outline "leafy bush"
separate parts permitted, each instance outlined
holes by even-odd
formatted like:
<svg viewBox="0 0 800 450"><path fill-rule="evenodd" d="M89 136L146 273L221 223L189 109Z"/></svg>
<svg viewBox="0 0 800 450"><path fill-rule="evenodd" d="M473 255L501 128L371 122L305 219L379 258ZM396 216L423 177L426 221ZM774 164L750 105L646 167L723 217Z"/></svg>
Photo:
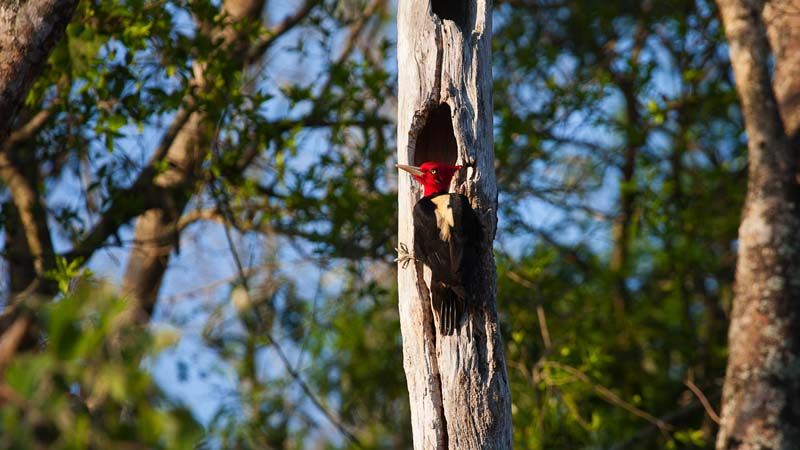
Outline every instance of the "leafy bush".
<svg viewBox="0 0 800 450"><path fill-rule="evenodd" d="M152 333L135 322L133 304L104 287L83 279L73 290L65 292L54 301L26 304L39 319L41 347L18 353L5 369L0 386L0 449L31 449L38 448L61 449L193 449L201 437L201 427L186 409L175 405L157 388L147 371L148 360L176 340L166 333Z"/></svg>

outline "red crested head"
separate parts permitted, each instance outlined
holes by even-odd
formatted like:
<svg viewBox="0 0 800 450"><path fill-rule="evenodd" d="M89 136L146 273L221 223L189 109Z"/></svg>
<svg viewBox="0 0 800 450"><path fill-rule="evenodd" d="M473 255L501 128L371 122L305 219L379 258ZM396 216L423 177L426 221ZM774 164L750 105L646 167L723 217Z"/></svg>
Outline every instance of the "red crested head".
<svg viewBox="0 0 800 450"><path fill-rule="evenodd" d="M424 188L424 197L436 194L448 192L452 178L457 171L462 167L458 165L451 165L439 162L425 162L418 167L399 164L395 165L400 169L406 171L412 174L413 178L422 184Z"/></svg>

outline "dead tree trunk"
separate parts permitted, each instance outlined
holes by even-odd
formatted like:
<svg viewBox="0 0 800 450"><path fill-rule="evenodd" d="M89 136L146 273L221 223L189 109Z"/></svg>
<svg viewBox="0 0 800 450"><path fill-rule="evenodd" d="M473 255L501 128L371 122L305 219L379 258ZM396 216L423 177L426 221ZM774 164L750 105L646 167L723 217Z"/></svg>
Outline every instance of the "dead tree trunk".
<svg viewBox="0 0 800 450"><path fill-rule="evenodd" d="M787 39L798 35L789 30L780 30L790 19L791 1L718 0L728 42L748 136L748 185L740 229L735 294L729 334L729 356L722 401L722 418L717 443L717 449L800 449L800 336L798 332L800 301L800 191L797 184L798 152L790 133L797 133L798 92L788 93L797 83L795 71L783 65L790 63ZM775 81L770 76L770 46L767 35L767 26L771 27L775 60Z"/></svg>
<svg viewBox="0 0 800 450"><path fill-rule="evenodd" d="M460 2L449 0L407 0L399 2L398 17L399 106L398 111L398 163L418 165L428 160L462 164L474 162L476 166L455 182L457 190L467 195L481 217L486 240L481 257L481 274L475 282L474 304L458 334L441 336L435 327L428 286L431 272L419 262L399 271L399 304L404 352L404 364L410 398L414 447L418 449L511 449L511 426L510 395L495 304L496 272L491 243L495 235L497 194L492 141L491 2ZM413 248L413 208L422 193L408 175L401 175L399 183L399 241Z"/></svg>

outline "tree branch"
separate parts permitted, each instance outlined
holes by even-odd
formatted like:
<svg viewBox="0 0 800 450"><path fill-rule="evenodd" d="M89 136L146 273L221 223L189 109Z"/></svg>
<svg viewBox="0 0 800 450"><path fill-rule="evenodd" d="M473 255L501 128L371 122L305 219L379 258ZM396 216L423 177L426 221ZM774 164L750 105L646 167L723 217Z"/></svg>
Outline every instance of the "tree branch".
<svg viewBox="0 0 800 450"><path fill-rule="evenodd" d="M609 403L620 407L636 416L645 420L655 426L663 432L673 431L674 427L668 423L646 412L624 400L609 389L592 381L586 374L574 367L554 361L548 361L544 364L558 368L568 373L577 379L589 385L598 395Z"/></svg>
<svg viewBox="0 0 800 450"><path fill-rule="evenodd" d="M149 166L153 166L160 163L165 157L169 149L172 145L181 129L182 129L195 109L195 100L191 97L187 99L184 107L178 110L169 127L165 132L158 146L150 159Z"/></svg>
<svg viewBox="0 0 800 450"><path fill-rule="evenodd" d="M698 399L702 405L710 419L714 421L718 426L720 423L720 417L713 408L709 401L703 392L699 388L691 379L686 379L685 384L694 394Z"/></svg>
<svg viewBox="0 0 800 450"><path fill-rule="evenodd" d="M31 319L28 314L23 313L16 317L12 323L3 333L0 337L0 373L4 368L10 362L24 337L31 323Z"/></svg>
<svg viewBox="0 0 800 450"><path fill-rule="evenodd" d="M636 444L651 435L659 431L658 427L650 423L649 425L641 429L624 441L617 444L611 447L612 450L626 450L632 448L640 448ZM673 424L697 412L702 406L698 403L692 403L670 413L660 416L658 419L665 423ZM712 397L719 398L719 392Z"/></svg>
<svg viewBox="0 0 800 450"><path fill-rule="evenodd" d="M359 448L363 448L363 446L354 434L350 432L340 419L329 410L314 393L298 372L294 369L279 343L265 326L260 326L261 330L250 330L257 335L264 335L274 348L286 370L294 380L298 383L305 394L311 401L338 430L344 436L354 445ZM236 225L230 209L223 209L227 207L228 194L222 186L215 193L215 198L218 202L217 209L225 211L221 215L225 231L226 240L230 251L234 259L239 276L239 280L249 296L247 268L242 264L241 259L231 237L230 228ZM252 310L255 314L259 324L265 324L258 309L254 307ZM248 321L242 320L247 327ZM216 181L211 181L213 186Z"/></svg>
<svg viewBox="0 0 800 450"><path fill-rule="evenodd" d="M2 151L5 152L11 151L16 146L33 138L36 134L52 116L55 109L54 105L51 105L51 107L41 110L34 115L29 121L9 134L8 138L2 143Z"/></svg>
<svg viewBox="0 0 800 450"><path fill-rule="evenodd" d="M248 54L246 61L250 63L262 56L277 39L293 28L309 15L320 2L320 0L309 0L292 15L287 17L281 22L266 32L252 47L252 49Z"/></svg>
<svg viewBox="0 0 800 450"><path fill-rule="evenodd" d="M34 267L37 277L55 266L55 261L53 248L48 225L46 212L41 200L37 187L37 182L23 172L18 161L16 161L10 153L0 152L0 178L9 188L14 205L18 212L23 234L26 240L28 252L32 258ZM36 173L35 166L32 173Z"/></svg>

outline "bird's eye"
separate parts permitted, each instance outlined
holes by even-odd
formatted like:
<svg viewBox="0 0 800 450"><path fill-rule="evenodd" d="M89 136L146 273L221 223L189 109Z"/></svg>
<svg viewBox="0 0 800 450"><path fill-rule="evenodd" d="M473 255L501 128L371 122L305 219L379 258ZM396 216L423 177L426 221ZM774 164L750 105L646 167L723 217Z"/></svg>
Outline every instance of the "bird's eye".
<svg viewBox="0 0 800 450"><path fill-rule="evenodd" d="M437 172L437 170L435 169L433 169L429 172L432 174L436 174Z"/></svg>

